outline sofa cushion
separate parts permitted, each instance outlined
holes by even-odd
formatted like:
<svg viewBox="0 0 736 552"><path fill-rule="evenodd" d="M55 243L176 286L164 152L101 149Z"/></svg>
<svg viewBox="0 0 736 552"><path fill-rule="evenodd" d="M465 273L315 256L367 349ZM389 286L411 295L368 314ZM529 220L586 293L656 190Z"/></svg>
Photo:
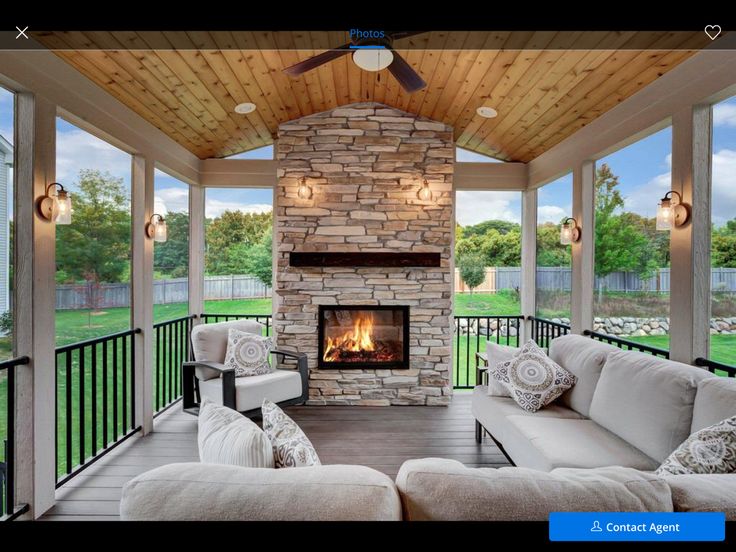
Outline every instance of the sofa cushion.
<svg viewBox="0 0 736 552"><path fill-rule="evenodd" d="M711 376L707 371L680 363L633 351L617 351L609 354L603 369L591 403L590 418L636 447L660 463L690 435L693 407L698 381Z"/></svg>
<svg viewBox="0 0 736 552"><path fill-rule="evenodd" d="M619 437L589 419L565 419L545 417L509 416L507 420L508 426L505 432L503 444L505 449L517 465L547 471L560 467L583 468L594 468L608 466L621 466L644 470L654 470L659 464Z"/></svg>
<svg viewBox="0 0 736 552"><path fill-rule="evenodd" d="M566 407L554 403L534 412L529 412L519 407L514 400L509 397L488 396L485 386L479 386L474 389L472 398L471 409L473 417L480 422L492 436L503 444L506 431L508 424L505 417L513 415L578 419L583 418L580 414Z"/></svg>
<svg viewBox="0 0 736 552"><path fill-rule="evenodd" d="M736 521L736 475L726 474L710 474L706 475L698 474L696 475L679 475L665 478L670 487L675 511L686 512L725 512L727 521Z"/></svg>
<svg viewBox="0 0 736 552"><path fill-rule="evenodd" d="M205 398L199 409L198 424L198 445L200 461L206 463L234 465L243 467L274 468L274 457L271 442L264 432L252 421L236 411L226 407L217 405Z"/></svg>
<svg viewBox="0 0 736 552"><path fill-rule="evenodd" d="M657 475L712 474L736 474L736 415L711 426L702 429L687 438L663 463L656 471Z"/></svg>
<svg viewBox="0 0 736 552"><path fill-rule="evenodd" d="M488 378L487 391L490 396L511 397L507 388L494 378L491 375L493 369L499 364L512 359L519 350L519 348L498 344L492 341L488 341L486 345L486 350L488 362Z"/></svg>
<svg viewBox="0 0 736 552"><path fill-rule="evenodd" d="M236 406L237 410L243 412L261 407L264 397L276 402L278 402L299 397L302 393L301 377L298 371L278 369L268 374L235 379ZM222 388L222 378L199 381L200 394L202 398L206 397L216 404L223 405Z"/></svg>
<svg viewBox="0 0 736 552"><path fill-rule="evenodd" d="M263 427L265 433L271 441L276 468L307 467L321 464L316 451L310 440L298 425L275 404L267 399L264 399L262 407Z"/></svg>
<svg viewBox="0 0 736 552"><path fill-rule="evenodd" d="M699 381L695 398L691 428L691 434L730 417L736 415L736 378L730 378L714 376Z"/></svg>
<svg viewBox="0 0 736 552"><path fill-rule="evenodd" d="M576 334L571 334L556 338L551 341L549 352L549 357L577 377L577 383L560 397L559 401L564 405L578 412L584 416L589 416L590 406L602 369L608 355L612 352L619 351L617 347Z"/></svg>
<svg viewBox="0 0 736 552"><path fill-rule="evenodd" d="M124 485L120 507L120 515L123 520L138 521L395 521L401 520L401 503L393 481L386 475L365 466L351 465L316 466L297 469L267 469L193 463L168 464L141 474Z"/></svg>
<svg viewBox="0 0 736 552"><path fill-rule="evenodd" d="M224 363L226 353L229 329L234 328L245 332L262 335L262 325L252 320L245 319L211 324L199 324L193 327L191 333L191 340L194 359L198 361L207 361L219 363ZM220 372L201 370L203 377L206 373L208 377L218 377Z"/></svg>
<svg viewBox="0 0 736 552"><path fill-rule="evenodd" d="M551 511L673 511L669 488L663 480L652 475L627 468L611 467L588 470L557 470L547 473L525 468L467 468L455 460L429 458L407 461L401 466L396 482L401 496L405 520L464 521L547 521Z"/></svg>

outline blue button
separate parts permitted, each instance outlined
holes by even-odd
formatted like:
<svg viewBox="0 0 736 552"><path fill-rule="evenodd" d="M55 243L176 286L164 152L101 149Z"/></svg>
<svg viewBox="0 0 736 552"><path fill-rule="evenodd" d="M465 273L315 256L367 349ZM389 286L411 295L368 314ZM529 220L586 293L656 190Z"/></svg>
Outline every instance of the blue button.
<svg viewBox="0 0 736 552"><path fill-rule="evenodd" d="M725 514L718 512L669 513L659 512L639 512L633 513L611 512L552 512L549 518L549 540L554 541L723 541L725 537Z"/></svg>

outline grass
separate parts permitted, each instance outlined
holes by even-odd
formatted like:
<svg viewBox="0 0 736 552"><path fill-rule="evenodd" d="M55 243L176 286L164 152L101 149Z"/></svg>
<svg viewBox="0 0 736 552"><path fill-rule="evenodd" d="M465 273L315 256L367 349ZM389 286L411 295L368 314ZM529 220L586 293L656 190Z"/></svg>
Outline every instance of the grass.
<svg viewBox="0 0 736 552"><path fill-rule="evenodd" d="M736 366L736 335L710 335L710 350L709 359L721 363ZM629 337L624 338L624 339L641 343L651 346L669 350L669 335L662 336L651 336Z"/></svg>
<svg viewBox="0 0 736 552"><path fill-rule="evenodd" d="M515 292L508 290L502 290L494 294L474 293L462 293L455 294L455 315L460 316L489 315L511 316L520 314L520 300Z"/></svg>

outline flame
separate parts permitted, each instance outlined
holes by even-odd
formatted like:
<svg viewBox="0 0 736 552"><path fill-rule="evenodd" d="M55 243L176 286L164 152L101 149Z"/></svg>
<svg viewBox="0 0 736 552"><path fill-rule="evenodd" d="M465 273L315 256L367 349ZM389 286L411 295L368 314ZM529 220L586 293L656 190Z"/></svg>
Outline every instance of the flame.
<svg viewBox="0 0 736 552"><path fill-rule="evenodd" d="M375 351L375 346L372 337L374 323L372 314L367 315L361 315L354 323L352 330L346 332L341 336L334 338L327 337L327 341L323 357L323 361L336 361L338 357L338 350L346 350L354 352L369 351Z"/></svg>

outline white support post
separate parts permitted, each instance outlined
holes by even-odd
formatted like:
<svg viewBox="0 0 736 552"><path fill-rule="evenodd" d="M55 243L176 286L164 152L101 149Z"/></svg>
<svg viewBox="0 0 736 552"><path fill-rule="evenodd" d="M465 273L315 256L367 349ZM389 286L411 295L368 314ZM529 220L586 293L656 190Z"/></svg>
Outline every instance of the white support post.
<svg viewBox="0 0 736 552"><path fill-rule="evenodd" d="M153 246L153 240L146 236L145 229L153 213L154 191L154 164L152 160L140 155L133 155L132 160L132 275L131 282L132 314L131 323L133 328L140 328L142 332L134 336L135 348L135 413L135 423L141 426L143 435L153 432Z"/></svg>
<svg viewBox="0 0 736 552"><path fill-rule="evenodd" d="M712 113L710 105L699 105L678 111L673 117L672 166L672 189L680 193L684 202L692 205L691 220L683 226L672 228L670 239L671 254L670 295L670 359L690 364L698 357L707 357L709 340L710 296L711 170Z"/></svg>
<svg viewBox="0 0 736 552"><path fill-rule="evenodd" d="M189 264L188 287L189 314L198 316L204 312L204 287L205 247L205 189L200 186L189 186L189 219L190 223L189 230ZM196 324L200 321L195 318L192 323Z"/></svg>
<svg viewBox="0 0 736 552"><path fill-rule="evenodd" d="M572 244L572 253L571 332L581 334L584 330L593 328L594 251L594 242L595 238L594 225L595 200L594 193L595 165L593 161L586 161L574 168L573 173L573 215L581 229L581 236L579 241Z"/></svg>
<svg viewBox="0 0 736 552"><path fill-rule="evenodd" d="M537 189L528 189L522 192L522 225L521 248L521 314L525 317L521 327L520 344L532 338L531 321L527 320L527 316L536 316L536 252L537 246L536 242L537 224Z"/></svg>
<svg viewBox="0 0 736 552"><path fill-rule="evenodd" d="M18 356L30 356L31 365L17 367L16 395L16 503L28 503L30 511L24 518L37 518L54 505L56 464L55 437L55 304L55 224L40 217L36 212L36 200L45 194L46 187L55 180L56 158L56 105L27 93L20 93L16 95L15 166L16 185L14 207L15 228L14 279L14 353Z"/></svg>

